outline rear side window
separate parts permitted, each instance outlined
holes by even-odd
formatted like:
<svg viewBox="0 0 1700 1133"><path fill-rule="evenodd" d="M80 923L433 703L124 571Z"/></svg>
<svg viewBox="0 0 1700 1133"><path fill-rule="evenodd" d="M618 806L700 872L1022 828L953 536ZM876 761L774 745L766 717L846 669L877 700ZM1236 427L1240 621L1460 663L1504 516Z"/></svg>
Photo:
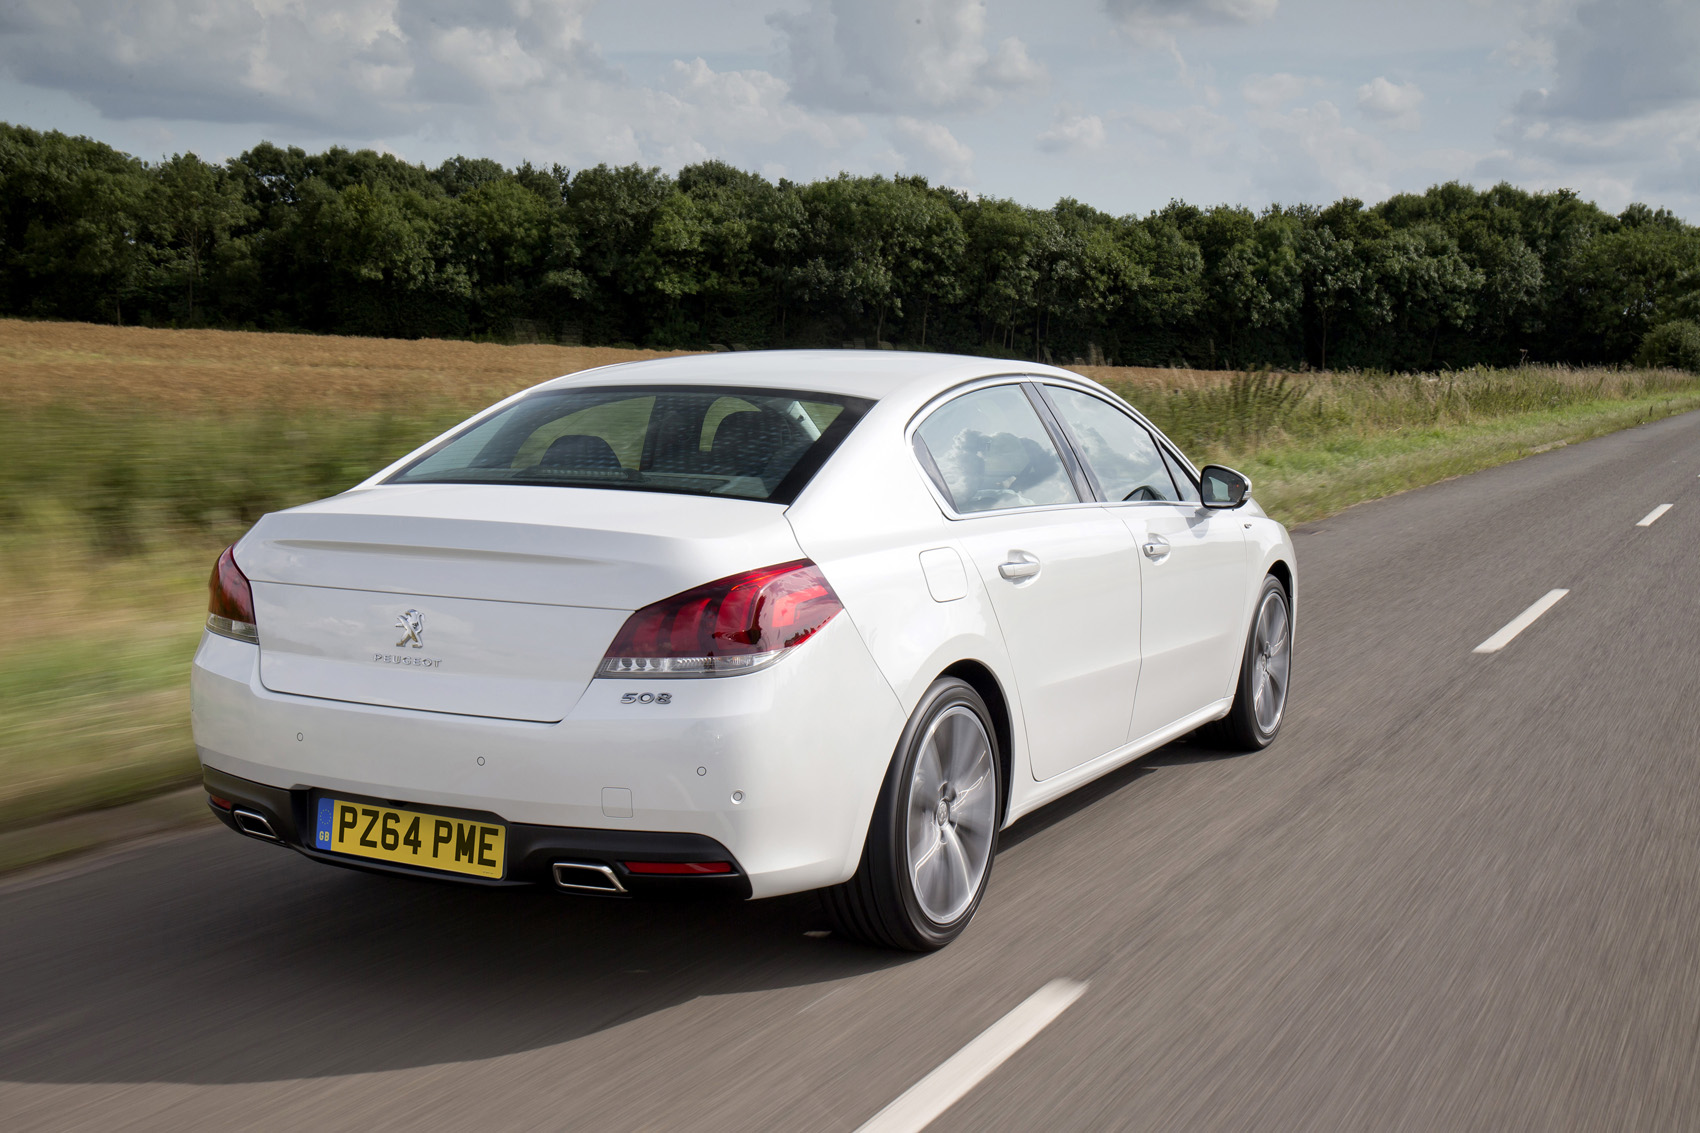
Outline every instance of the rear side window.
<svg viewBox="0 0 1700 1133"><path fill-rule="evenodd" d="M1006 384L962 395L937 409L916 429L917 455L959 513L963 514L1079 501L1061 457L1030 401L1020 387Z"/></svg>
<svg viewBox="0 0 1700 1133"><path fill-rule="evenodd" d="M573 387L539 392L462 431L389 478L388 483L510 483L712 495L790 503L872 404L864 399L796 391L715 387L625 387Z"/></svg>

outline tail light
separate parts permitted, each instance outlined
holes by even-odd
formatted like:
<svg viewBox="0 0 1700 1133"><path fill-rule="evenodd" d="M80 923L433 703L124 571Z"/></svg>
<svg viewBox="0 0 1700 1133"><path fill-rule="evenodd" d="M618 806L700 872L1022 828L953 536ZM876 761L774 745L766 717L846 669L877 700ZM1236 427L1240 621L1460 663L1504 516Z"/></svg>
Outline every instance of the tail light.
<svg viewBox="0 0 1700 1133"><path fill-rule="evenodd" d="M234 561L233 546L225 549L220 555L209 579L210 601L206 627L211 632L257 645L257 629L250 583Z"/></svg>
<svg viewBox="0 0 1700 1133"><path fill-rule="evenodd" d="M720 579L639 609L628 618L604 656L598 675L606 677L691 677L729 675L765 668L813 635L843 608L818 567L809 560L799 560Z"/></svg>

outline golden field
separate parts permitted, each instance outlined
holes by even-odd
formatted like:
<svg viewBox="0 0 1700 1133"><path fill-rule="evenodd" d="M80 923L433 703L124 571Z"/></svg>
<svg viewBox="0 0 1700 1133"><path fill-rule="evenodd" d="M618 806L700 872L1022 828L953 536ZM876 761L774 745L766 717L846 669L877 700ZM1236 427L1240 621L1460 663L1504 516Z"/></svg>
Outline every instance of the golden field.
<svg viewBox="0 0 1700 1133"><path fill-rule="evenodd" d="M336 407L354 409L395 408L410 403L483 405L532 384L582 369L684 353L611 348L343 337L214 330L178 330L0 319L0 401L25 408L71 400L92 406L146 405L172 411L199 414L231 409ZM1150 388L1190 388L1222 380L1221 372L1081 365L1072 369L1105 383Z"/></svg>

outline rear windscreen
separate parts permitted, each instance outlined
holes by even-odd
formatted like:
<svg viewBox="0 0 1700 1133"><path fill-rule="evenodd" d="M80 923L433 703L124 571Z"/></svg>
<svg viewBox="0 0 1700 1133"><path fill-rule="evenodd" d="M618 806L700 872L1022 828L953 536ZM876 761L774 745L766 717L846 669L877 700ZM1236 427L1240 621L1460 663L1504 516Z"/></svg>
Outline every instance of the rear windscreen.
<svg viewBox="0 0 1700 1133"><path fill-rule="evenodd" d="M386 483L497 483L581 487L725 496L789 504L873 403L846 396L758 388L687 386L569 388L539 392L456 434L391 477Z"/></svg>

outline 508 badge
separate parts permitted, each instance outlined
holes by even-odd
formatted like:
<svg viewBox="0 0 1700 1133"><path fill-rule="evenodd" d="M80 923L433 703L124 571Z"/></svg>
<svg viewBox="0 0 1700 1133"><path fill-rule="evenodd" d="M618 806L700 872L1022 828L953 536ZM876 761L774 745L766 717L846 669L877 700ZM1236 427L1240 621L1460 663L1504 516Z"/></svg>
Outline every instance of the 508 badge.
<svg viewBox="0 0 1700 1133"><path fill-rule="evenodd" d="M622 704L638 703L643 704L670 704L673 694L667 693L652 694L647 692L641 693L629 692L622 695L621 700Z"/></svg>

